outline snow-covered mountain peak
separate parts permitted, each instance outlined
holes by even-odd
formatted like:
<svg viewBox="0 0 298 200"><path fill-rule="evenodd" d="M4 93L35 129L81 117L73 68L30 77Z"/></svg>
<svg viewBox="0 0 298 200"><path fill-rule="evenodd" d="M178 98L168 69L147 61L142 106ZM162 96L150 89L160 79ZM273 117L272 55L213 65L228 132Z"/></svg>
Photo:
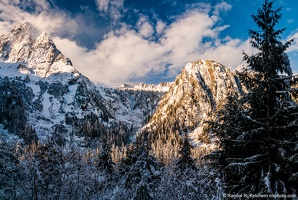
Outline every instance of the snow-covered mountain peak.
<svg viewBox="0 0 298 200"><path fill-rule="evenodd" d="M28 37L29 37L34 41L40 35L40 31L37 30L31 23L26 21L26 22L20 24L16 26L16 28L11 31L11 34L17 36L21 39L23 38L19 36Z"/></svg>
<svg viewBox="0 0 298 200"><path fill-rule="evenodd" d="M210 60L204 60L200 59L196 62L187 63L185 67L184 66L184 70L188 73L198 73L198 71L200 68L204 68L212 66L212 64L214 64L217 62Z"/></svg>
<svg viewBox="0 0 298 200"><path fill-rule="evenodd" d="M187 63L184 69L186 72L190 74L191 73L197 73L198 71L198 66L196 64L192 63Z"/></svg>
<svg viewBox="0 0 298 200"><path fill-rule="evenodd" d="M207 72L207 70L209 74L216 72L226 72L228 71L223 65L212 60L203 60L201 59L196 62L187 63L184 69L183 68L184 73L192 74L203 73Z"/></svg>
<svg viewBox="0 0 298 200"><path fill-rule="evenodd" d="M46 141L48 138L58 134L65 141L71 141L70 136L81 145L85 145L85 142L90 142L95 138L103 138L105 134L110 134L109 137L126 142L134 135L137 129L144 125L153 113L163 93L158 91L167 87L166 82L156 86L144 84L135 85L138 91L124 90L113 88L96 87L90 80L75 70L70 60L63 55L56 47L51 38L44 32L39 32L28 22L19 25L9 33L0 36L0 128L0 132L18 134L26 140L27 135L37 135L41 141ZM28 134L26 127L31 127Z"/></svg>
<svg viewBox="0 0 298 200"><path fill-rule="evenodd" d="M77 73L70 60L63 55L56 47L54 43L50 37L44 32L39 32L33 25L28 22L26 22L19 25L9 33L0 36L0 61L4 62L15 63L20 63L21 67L21 73L31 74L43 78L45 78L58 73Z"/></svg>
<svg viewBox="0 0 298 200"><path fill-rule="evenodd" d="M48 36L46 32L41 32L43 33L39 34L34 43L35 47L37 45L44 44L44 45L49 43L53 43L52 39Z"/></svg>
<svg viewBox="0 0 298 200"><path fill-rule="evenodd" d="M123 90L140 91L145 91L162 92L167 92L173 83L171 82L162 82L158 84L147 84L143 83L135 84L127 84L125 83L115 87L118 89Z"/></svg>
<svg viewBox="0 0 298 200"><path fill-rule="evenodd" d="M187 63L185 67L182 71L176 78L169 90L163 97L159 103L159 106L149 122L141 131L145 130L149 127L153 128L162 126L162 124L175 124L177 130L181 133L188 133L190 137L189 138L196 144L200 141L208 141L208 134L205 133L203 122L212 118L214 111L225 103L227 96L234 93L239 94L241 93L240 83L235 75L228 69L222 65L212 60L198 60L197 62ZM169 127L168 131L172 131L173 127Z"/></svg>

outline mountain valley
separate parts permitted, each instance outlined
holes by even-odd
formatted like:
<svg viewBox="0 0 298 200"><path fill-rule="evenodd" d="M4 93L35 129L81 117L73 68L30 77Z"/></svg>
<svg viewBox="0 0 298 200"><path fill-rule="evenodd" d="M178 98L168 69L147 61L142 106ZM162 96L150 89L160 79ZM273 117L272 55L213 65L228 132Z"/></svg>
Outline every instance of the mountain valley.
<svg viewBox="0 0 298 200"><path fill-rule="evenodd" d="M172 83L150 84L124 84L111 88L96 85L74 68L70 59L64 56L56 47L52 40L45 32L39 33L29 21L19 25L8 34L0 36L0 57L1 117L0 121L2 132L10 133L27 138L26 141L37 140L45 141L54 135L64 141L70 141L70 135L77 137L77 141L84 141L84 137L89 138L99 137L104 126L106 132L114 126L125 144L133 141L136 135L150 131L155 134L161 131L167 133L176 132L180 135L188 134L193 145L209 144L212 139L204 122L213 119L215 111L225 104L227 96L243 94L243 88L237 76L221 64L211 60L200 60L196 62L188 63ZM25 135L33 135L30 139Z"/></svg>

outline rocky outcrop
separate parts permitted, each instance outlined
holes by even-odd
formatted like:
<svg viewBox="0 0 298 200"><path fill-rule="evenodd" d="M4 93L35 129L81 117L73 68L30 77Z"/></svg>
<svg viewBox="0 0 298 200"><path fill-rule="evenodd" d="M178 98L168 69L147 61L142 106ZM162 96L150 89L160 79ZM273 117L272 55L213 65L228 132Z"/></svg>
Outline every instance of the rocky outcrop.
<svg viewBox="0 0 298 200"><path fill-rule="evenodd" d="M52 74L61 73L75 73L76 71L72 64L70 60L66 57L58 50L50 37L44 32L40 33L33 25L28 22L24 22L18 26L9 33L0 36L0 60L13 63L24 63L20 65L19 71L23 73L32 74L43 78L51 76Z"/></svg>
<svg viewBox="0 0 298 200"><path fill-rule="evenodd" d="M189 137L194 143L203 142L207 143L211 141L208 134L204 128L204 121L211 119L215 111L224 104L227 96L233 94L241 94L242 90L237 77L228 69L221 64L211 60L199 60L199 61L187 64L180 74L176 78L169 90L160 101L159 106L149 122L142 130L155 129L159 127L165 127L163 131L167 132L179 131L180 134L189 134Z"/></svg>

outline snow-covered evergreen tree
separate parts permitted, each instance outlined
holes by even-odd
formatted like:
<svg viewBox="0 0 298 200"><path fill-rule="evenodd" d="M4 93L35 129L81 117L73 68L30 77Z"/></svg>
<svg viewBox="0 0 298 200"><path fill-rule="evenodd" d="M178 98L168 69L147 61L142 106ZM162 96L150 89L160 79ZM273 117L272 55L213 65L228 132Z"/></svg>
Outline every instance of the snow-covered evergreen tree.
<svg viewBox="0 0 298 200"><path fill-rule="evenodd" d="M179 153L180 153L180 157L177 160L175 164L176 164L177 171L183 172L187 170L196 170L195 160L191 157L191 148L192 148L187 135L184 136L183 144Z"/></svg>
<svg viewBox="0 0 298 200"><path fill-rule="evenodd" d="M292 76L292 72L288 58L285 52L290 45L292 40L283 43L279 35L286 29L275 29L276 25L281 17L281 8L274 10L272 1L265 0L261 9L259 9L256 15L251 16L260 29L260 31L249 30L251 45L259 51L256 54L251 56L244 53L244 59L247 63L247 67L243 71L238 73L243 83L247 89L247 92L240 100L235 97L230 97L226 107L220 111L218 120L214 125L213 129L217 134L220 143L221 153L218 161L222 168L222 173L226 186L225 190L229 193L268 194L290 194L297 193L298 189L297 183L298 179L298 164L297 160L298 156L298 106L292 99L290 95L290 86L289 81Z"/></svg>
<svg viewBox="0 0 298 200"><path fill-rule="evenodd" d="M31 199L43 199L46 197L59 200L63 184L64 162L61 148L54 143L50 142L45 144L39 144L32 149L33 157L25 163L26 175L27 180L24 184L25 189Z"/></svg>
<svg viewBox="0 0 298 200"><path fill-rule="evenodd" d="M189 199L193 200L198 199L218 199L222 196L221 191L221 183L219 177L218 179L219 174L210 166L206 164L202 164L198 166L195 165L195 159L191 155L191 146L187 136L185 136L183 142L180 152L180 157L172 165L168 165L163 171L160 184L158 186L154 199Z"/></svg>
<svg viewBox="0 0 298 200"><path fill-rule="evenodd" d="M105 173L110 174L114 173L114 164L112 160L111 152L110 147L107 142L108 141L104 141L102 145L102 149L99 154L98 156L97 165L97 169Z"/></svg>
<svg viewBox="0 0 298 200"><path fill-rule="evenodd" d="M141 199L152 199L155 188L158 186L160 179L160 175L159 168L160 170L160 165L156 158L149 154L149 147L146 143L142 143L138 139L134 146L131 146L127 153L127 157L121 162L119 166L120 174L123 177L120 183L126 191L126 198Z"/></svg>
<svg viewBox="0 0 298 200"><path fill-rule="evenodd" d="M0 140L0 199L15 199L19 196L17 195L18 191L18 187L23 176L22 169L19 165L19 161L17 157L12 144L8 144L5 142Z"/></svg>

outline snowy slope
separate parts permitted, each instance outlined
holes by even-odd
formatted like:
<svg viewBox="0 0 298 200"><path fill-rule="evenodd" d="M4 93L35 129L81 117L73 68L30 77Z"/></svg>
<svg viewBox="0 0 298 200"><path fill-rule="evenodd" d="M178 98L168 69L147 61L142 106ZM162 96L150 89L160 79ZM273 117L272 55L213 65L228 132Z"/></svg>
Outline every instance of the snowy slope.
<svg viewBox="0 0 298 200"><path fill-rule="evenodd" d="M19 72L27 74L32 74L43 78L48 77L56 73L75 73L76 71L72 65L70 60L64 56L62 54L56 47L51 38L44 32L40 33L35 29L33 25L28 22L26 22L19 25L9 33L4 35L0 36L0 53L1 51L0 61L11 63L20 63Z"/></svg>
<svg viewBox="0 0 298 200"><path fill-rule="evenodd" d="M142 83L136 84L125 84L125 83L121 85L115 87L118 89L121 90L143 91L147 91L160 92L167 92L173 83L171 82L163 82L156 85L157 84L146 84Z"/></svg>
<svg viewBox="0 0 298 200"><path fill-rule="evenodd" d="M57 48L49 36L45 33L39 33L32 24L26 22L19 25L9 33L0 36L0 100L0 108L8 105L11 109L0 109L3 117L0 117L0 124L3 124L1 130L22 135L27 126L31 126L35 129L39 139L43 140L48 138L54 134L63 134L67 140L70 133L76 133L82 137L88 131L94 132L93 125L90 128L90 123L98 123L107 128L114 126L117 123L131 130L127 134L133 133L145 123L155 110L157 104L163 93L159 91L164 89L162 85L156 86L150 85L150 91L144 91L139 87L139 91L121 90L124 88L107 88L96 86L74 68L70 60L63 55ZM19 101L20 106L14 107L14 101ZM11 119L11 114L16 120ZM158 88L158 90L151 89ZM17 126L13 125L15 122Z"/></svg>
<svg viewBox="0 0 298 200"><path fill-rule="evenodd" d="M31 74L27 75L18 72L18 63L0 63L0 83L5 90L7 82L18 91L17 92L21 97L24 104L28 123L33 126L40 137L40 139L45 139L50 136L57 124L62 125L66 128L67 132L71 132L74 128L71 123L67 122L66 118L70 115L74 115L73 122L93 113L99 116L105 115L108 118L104 120L114 119L113 117L107 103L99 94L95 86L86 78L79 74L67 73L55 74L47 78L41 78Z"/></svg>
<svg viewBox="0 0 298 200"><path fill-rule="evenodd" d="M111 108L112 108L113 112L113 116L119 121L126 123L130 126L134 127L135 130L141 128L149 119L155 111L160 100L164 94L163 90L149 90L145 88L140 89L130 88L126 86L122 87L110 88L98 87L99 92L108 103Z"/></svg>
<svg viewBox="0 0 298 200"><path fill-rule="evenodd" d="M26 22L19 25L13 30L10 33L0 36L0 84L2 87L2 94L3 102L9 104L11 100L5 92L9 87L13 87L16 92L11 98L16 99L21 98L21 101L24 106L19 109L24 109L26 120L24 123L31 125L36 131L40 139L45 139L51 135L57 125L63 126L65 131L69 133L76 129L73 123L79 123L81 119L93 113L100 118L105 121L113 120L112 111L105 100L101 97L94 84L81 74L72 66L71 61L62 54L57 48L49 36L45 33L40 33L34 28L32 24ZM7 119L3 118L0 122L6 123Z"/></svg>

